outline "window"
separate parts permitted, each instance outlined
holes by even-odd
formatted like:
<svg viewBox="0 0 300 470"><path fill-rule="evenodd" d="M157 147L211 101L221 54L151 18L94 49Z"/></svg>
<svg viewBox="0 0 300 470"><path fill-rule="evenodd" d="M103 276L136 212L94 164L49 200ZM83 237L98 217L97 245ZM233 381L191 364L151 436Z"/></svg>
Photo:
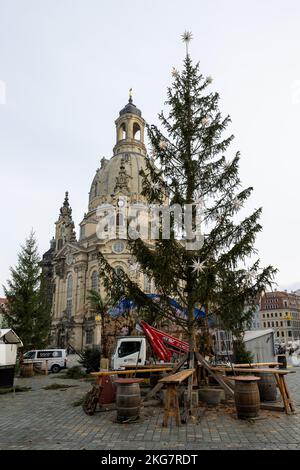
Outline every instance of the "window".
<svg viewBox="0 0 300 470"><path fill-rule="evenodd" d="M278 327L278 321L276 321L276 327Z"/></svg>
<svg viewBox="0 0 300 470"><path fill-rule="evenodd" d="M124 221L123 214L119 212L118 212L116 216L116 223L117 227L121 227L120 226L122 227L124 225Z"/></svg>
<svg viewBox="0 0 300 470"><path fill-rule="evenodd" d="M279 337L279 331L277 331L276 336Z"/></svg>
<svg viewBox="0 0 300 470"><path fill-rule="evenodd" d="M288 332L288 336L291 337L292 337L292 332L290 329Z"/></svg>
<svg viewBox="0 0 300 470"><path fill-rule="evenodd" d="M118 241L113 244L113 251L116 253L121 253L123 252L125 247L124 242L120 241Z"/></svg>
<svg viewBox="0 0 300 470"><path fill-rule="evenodd" d="M268 322L268 327L270 327L270 322Z"/></svg>
<svg viewBox="0 0 300 470"><path fill-rule="evenodd" d="M94 291L98 292L99 290L99 276L97 271L93 271L91 278L91 289Z"/></svg>
<svg viewBox="0 0 300 470"><path fill-rule="evenodd" d="M282 331L281 334L282 337L284 337L284 331Z"/></svg>
<svg viewBox="0 0 300 470"><path fill-rule="evenodd" d="M121 275L124 271L124 269L120 266L116 266L114 269L117 275Z"/></svg>
<svg viewBox="0 0 300 470"><path fill-rule="evenodd" d="M69 299L67 301L66 307L66 311L68 318L72 316L72 301L73 300Z"/></svg>
<svg viewBox="0 0 300 470"><path fill-rule="evenodd" d="M126 139L126 124L124 123L122 123L119 128L118 136L118 140L122 140Z"/></svg>
<svg viewBox="0 0 300 470"><path fill-rule="evenodd" d="M263 326L266 327L266 322L265 323L264 321Z"/></svg>
<svg viewBox="0 0 300 470"><path fill-rule="evenodd" d="M93 330L91 329L87 330L86 331L86 344L92 344L93 342L93 335L94 337Z"/></svg>
<svg viewBox="0 0 300 470"><path fill-rule="evenodd" d="M69 274L67 278L67 295L66 310L67 316L70 317L72 316L72 305L73 287L73 278L71 274Z"/></svg>
<svg viewBox="0 0 300 470"><path fill-rule="evenodd" d="M128 341L123 341L120 346L118 352L119 357L121 358L135 353L139 351L140 349L141 342L139 341L134 341L126 342Z"/></svg>
<svg viewBox="0 0 300 470"><path fill-rule="evenodd" d="M133 138L136 140L141 140L141 131L140 127L138 123L134 123L133 126Z"/></svg>
<svg viewBox="0 0 300 470"><path fill-rule="evenodd" d="M145 273L144 278L144 292L147 293L151 293L151 281L147 275Z"/></svg>
<svg viewBox="0 0 300 470"><path fill-rule="evenodd" d="M34 359L35 357L35 351L31 351L27 352L26 354L24 354L23 358L26 359Z"/></svg>
<svg viewBox="0 0 300 470"><path fill-rule="evenodd" d="M287 326L291 326L291 321L288 320L287 322Z"/></svg>

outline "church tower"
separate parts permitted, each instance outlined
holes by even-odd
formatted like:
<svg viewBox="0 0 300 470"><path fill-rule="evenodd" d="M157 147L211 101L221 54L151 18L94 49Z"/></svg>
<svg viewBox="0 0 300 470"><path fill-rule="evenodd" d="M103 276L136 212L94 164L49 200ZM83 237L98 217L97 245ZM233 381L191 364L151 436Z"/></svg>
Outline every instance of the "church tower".
<svg viewBox="0 0 300 470"><path fill-rule="evenodd" d="M99 204L106 203L114 203L115 197L118 192L130 197L131 200L139 199L142 191L142 180L139 174L140 170L145 167L146 148L144 143L145 123L141 111L133 102L131 94L130 94L128 103L121 110L118 117L115 121L116 131L116 141L113 150L113 154L111 159L102 158L100 168L98 168L92 183L89 195L89 212L95 210Z"/></svg>
<svg viewBox="0 0 300 470"><path fill-rule="evenodd" d="M136 152L146 156L146 149L144 143L144 137L145 123L140 110L133 104L131 92L126 106L119 112L119 117L115 120L116 130L116 144L113 149L114 155L130 152Z"/></svg>
<svg viewBox="0 0 300 470"><path fill-rule="evenodd" d="M75 226L72 217L72 210L70 206L68 196L68 192L66 192L64 201L63 205L60 209L60 213L58 221L55 223L56 225L55 242L56 240L56 251L59 251L66 243L71 242L76 242Z"/></svg>

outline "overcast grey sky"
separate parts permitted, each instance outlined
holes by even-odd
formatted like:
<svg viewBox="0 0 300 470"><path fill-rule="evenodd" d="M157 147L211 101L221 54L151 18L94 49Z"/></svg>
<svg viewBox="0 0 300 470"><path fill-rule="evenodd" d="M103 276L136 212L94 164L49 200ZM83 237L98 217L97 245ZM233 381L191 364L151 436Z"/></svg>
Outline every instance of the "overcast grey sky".
<svg viewBox="0 0 300 470"><path fill-rule="evenodd" d="M144 118L150 123L157 122L157 113L162 109L173 66L181 68L184 50L180 37L185 29L192 30L194 38L190 47L191 56L200 62L202 72L213 77L212 89L221 93L221 110L232 117L231 131L236 135L234 147L242 152L240 177L245 185L253 185L254 189L249 208L263 206L263 232L258 236L257 244L262 262L275 265L280 270L276 279L280 288L300 288L299 137L300 109L300 2L296 0L209 0L131 0L127 3L123 0L0 0L0 181L1 230L0 235L0 285L9 277L9 266L16 264L18 248L33 227L36 233L41 253L48 249L65 190L69 190L76 228L87 208L88 194L93 176L102 156L110 157L115 139L114 120L127 100L129 87L134 89L134 101L142 110Z"/></svg>

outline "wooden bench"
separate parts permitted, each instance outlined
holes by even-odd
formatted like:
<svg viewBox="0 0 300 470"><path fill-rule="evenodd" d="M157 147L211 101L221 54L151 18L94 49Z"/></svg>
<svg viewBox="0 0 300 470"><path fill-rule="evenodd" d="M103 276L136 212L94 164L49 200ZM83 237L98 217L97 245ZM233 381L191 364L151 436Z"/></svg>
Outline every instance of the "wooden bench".
<svg viewBox="0 0 300 470"><path fill-rule="evenodd" d="M295 408L287 386L285 379L285 375L296 372L293 370L282 369L272 368L254 368L256 367L251 368L239 367L234 366L232 367L214 367L213 370L218 371L233 372L231 371L238 372L245 372L255 374L266 373L273 374L274 376L281 395L284 407L285 412L288 414L295 412ZM230 381L230 376L226 378Z"/></svg>
<svg viewBox="0 0 300 470"><path fill-rule="evenodd" d="M177 426L180 426L180 415L178 397L177 390L177 386L181 384L185 380L193 375L194 369L187 369L168 376L159 380L159 382L165 385L167 389L166 392L165 406L163 422L163 426L167 426L169 418L174 416L176 421Z"/></svg>

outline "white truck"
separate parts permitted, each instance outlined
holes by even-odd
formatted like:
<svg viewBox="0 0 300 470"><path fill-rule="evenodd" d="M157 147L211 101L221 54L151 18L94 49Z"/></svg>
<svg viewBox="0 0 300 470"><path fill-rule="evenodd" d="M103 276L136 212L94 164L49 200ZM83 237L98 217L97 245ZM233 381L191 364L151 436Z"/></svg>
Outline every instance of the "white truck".
<svg viewBox="0 0 300 470"><path fill-rule="evenodd" d="M122 369L126 366L146 365L146 338L142 336L122 336L117 338L117 343L116 348L112 356L111 363L111 368L114 370Z"/></svg>

